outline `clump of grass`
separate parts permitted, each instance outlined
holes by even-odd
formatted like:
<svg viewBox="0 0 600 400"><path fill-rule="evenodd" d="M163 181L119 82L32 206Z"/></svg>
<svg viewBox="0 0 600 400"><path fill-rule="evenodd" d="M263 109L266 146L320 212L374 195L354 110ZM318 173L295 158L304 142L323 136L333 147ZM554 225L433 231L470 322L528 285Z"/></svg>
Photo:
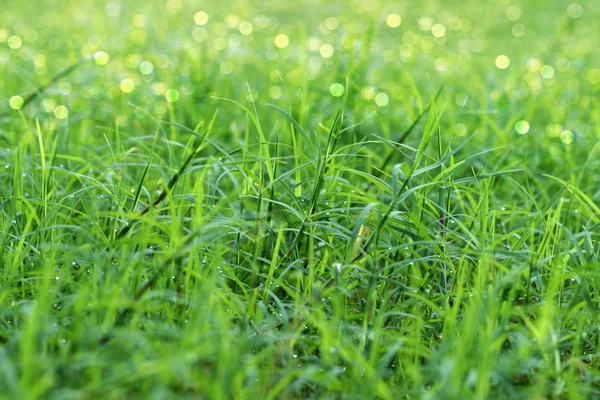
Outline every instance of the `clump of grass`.
<svg viewBox="0 0 600 400"><path fill-rule="evenodd" d="M0 47L0 62L6 53L13 64L0 63L1 87L9 93L35 93L20 105L12 101L1 123L0 234L0 389L10 398L152 397L267 398L586 398L598 396L598 218L595 147L589 146L599 122L592 109L599 84L587 40L570 47L558 41L552 46L555 61L542 49L533 55L517 34L528 25L536 41L563 32L570 42L596 33L585 21L592 9L546 7L537 19L527 16L533 2L509 6L484 5L468 10L439 5L425 14L427 3L385 22L393 10L386 4L358 2L310 12L293 3L283 12L275 2L241 4L239 11L198 10L196 21L180 22L191 7L179 2L151 3L145 11L111 1L97 21L88 20L73 2L65 7L89 25L78 28L72 23L25 35L24 48ZM101 36L107 55L79 67L56 41L62 28L75 34L69 52L97 52ZM514 48L509 69L498 69L493 63L507 41ZM15 5L4 25L12 30L29 11ZM498 30L485 31L473 21L500 14ZM300 20L281 25L293 12ZM55 53L43 55L42 40ZM53 112L61 104L69 114ZM122 17L134 22L126 30Z"/></svg>

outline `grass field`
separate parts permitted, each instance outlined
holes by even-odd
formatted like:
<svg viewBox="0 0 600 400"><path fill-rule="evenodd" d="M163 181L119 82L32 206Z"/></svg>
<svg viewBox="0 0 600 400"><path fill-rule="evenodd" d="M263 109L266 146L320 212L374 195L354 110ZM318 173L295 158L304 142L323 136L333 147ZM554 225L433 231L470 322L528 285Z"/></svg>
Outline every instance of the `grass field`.
<svg viewBox="0 0 600 400"><path fill-rule="evenodd" d="M334 0L208 2L199 0L133 1L2 1L0 16L0 397L10 399L176 398L245 399L329 398L334 399L600 399L600 207L598 138L600 131L600 0L431 1Z"/></svg>

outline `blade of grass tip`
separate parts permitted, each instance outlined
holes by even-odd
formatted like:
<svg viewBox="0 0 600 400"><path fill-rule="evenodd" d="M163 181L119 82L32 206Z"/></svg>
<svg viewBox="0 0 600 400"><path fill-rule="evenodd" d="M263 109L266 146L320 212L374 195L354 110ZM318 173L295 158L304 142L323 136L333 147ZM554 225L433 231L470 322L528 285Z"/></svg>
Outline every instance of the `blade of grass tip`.
<svg viewBox="0 0 600 400"><path fill-rule="evenodd" d="M338 112L331 127L328 140L325 157L321 162L321 167L318 173L318 180L313 194L313 198L311 202L309 218L312 219L317 212L318 200L320 196L321 190L325 181L325 176L328 172L329 164L333 158L332 155L334 153L337 142L340 136L343 124L344 110L348 95L349 79L348 77L346 80L346 89L342 107ZM310 261L310 256L305 258L304 267L307 268Z"/></svg>
<svg viewBox="0 0 600 400"><path fill-rule="evenodd" d="M46 177L46 185L45 185L47 192L48 190L47 198L50 197L52 185L51 185L54 175L54 168L58 152L58 145L59 139L56 135L52 145L51 150L50 155L51 153L50 159L48 165L48 173Z"/></svg>
<svg viewBox="0 0 600 400"><path fill-rule="evenodd" d="M260 140L261 144L261 150L264 154L264 159L270 181L274 181L273 170L271 163L271 158L269 154L269 147L267 142L263 131L258 119L258 115L256 112L254 113L248 108L242 104L236 101L231 99L214 96L212 98L229 102L234 104L244 111L245 111L247 115L252 121L259 135ZM251 89L248 87L249 91Z"/></svg>
<svg viewBox="0 0 600 400"><path fill-rule="evenodd" d="M159 204L165 199L167 195L175 185L184 171L188 164L195 155L198 149L201 145L203 141L199 141L196 145L194 149L182 164L178 171L172 177L169 181L166 188L162 190L158 197L153 202L138 213L138 218L148 213L151 209L156 207ZM127 234L130 230L132 226L131 220L129 221L126 226L121 229L115 237L116 239L121 238ZM140 184L143 182L142 180Z"/></svg>
<svg viewBox="0 0 600 400"><path fill-rule="evenodd" d="M252 287L256 288L258 273L258 259L262 248L259 244L263 222L262 224L264 201L264 182L265 178L264 173L264 167L266 167L270 183L275 179L275 174L274 169L271 165L271 159L269 145L261 126L253 94L248 82L246 82L247 88L251 101L254 112L253 120L258 131L261 144L259 151L259 161L258 165L259 169L259 192L256 207L256 218L254 232L254 242L255 244L252 259Z"/></svg>
<svg viewBox="0 0 600 400"><path fill-rule="evenodd" d="M70 74L79 67L85 62L94 57L90 56L91 57L82 58L62 70L54 76L45 84L37 88L29 94L24 98L23 103L20 109L21 111L38 97L42 95L47 89L58 81ZM3 118L9 115L10 111L6 111L8 112L0 113L0 118Z"/></svg>
<svg viewBox="0 0 600 400"><path fill-rule="evenodd" d="M268 200L267 211L266 226L270 227L272 223L273 212L274 206L276 202L275 200L276 196L275 191L276 185L271 183L270 181L271 187L268 193ZM277 131L275 142L275 160L278 160L279 156L280 138L280 131L277 125L276 127ZM262 247L262 254L263 258L268 259L269 254L268 254L271 246L267 245ZM279 163L275 161L274 165L274 169L273 173L276 181L278 179L277 176ZM270 243L271 239L267 241ZM276 252L279 250L275 250L275 254ZM270 238L273 236L269 235Z"/></svg>
<svg viewBox="0 0 600 400"><path fill-rule="evenodd" d="M361 125L365 122L370 119L375 115L376 115L376 111L374 111L370 113L364 118L360 121L354 124L348 126L341 130L340 133L342 133L352 129Z"/></svg>
<svg viewBox="0 0 600 400"><path fill-rule="evenodd" d="M258 195L258 191L252 183L252 181L248 175L235 159L232 156L235 152L230 153L226 151L218 145L206 137L205 141L220 153L221 153L223 157L227 159L231 164L240 174L248 184L257 196ZM179 124L167 121L160 121L166 124L173 125L179 128L200 138L203 136L196 131ZM216 118L216 113L212 119L207 129L208 132L211 132Z"/></svg>
<svg viewBox="0 0 600 400"><path fill-rule="evenodd" d="M341 117L342 111L340 110L337 114L331 128L328 140L325 157L319 160L319 170L318 170L315 188L312 197L310 207L309 217L312 218L316 212L321 190L325 180L324 178L328 168L328 164L331 158L331 155L337 142L337 135L335 131L336 127L341 124Z"/></svg>
<svg viewBox="0 0 600 400"><path fill-rule="evenodd" d="M424 115L428 113L431 108L433 104L435 104L443 91L445 84L442 84L436 93L434 97L429 103L417 117L409 127L396 142L395 142L397 146L403 144L411 133L415 130L416 127L420 122ZM374 172L377 177L381 177L381 176L397 152L391 151L385 159L380 168Z"/></svg>
<svg viewBox="0 0 600 400"><path fill-rule="evenodd" d="M165 140L169 140L169 136L165 129L164 130L163 124L171 124L171 121L166 121L160 120L156 118L147 110L133 103L129 102L128 105L132 107L136 110L144 114L157 124L157 126L162 134ZM120 148L120 137L118 123L116 127L117 128L116 132L117 132L116 138L117 142L117 151L119 152L123 151ZM168 153L168 159L171 161L173 157L172 152L171 145L167 145L166 149ZM197 129L192 130L188 130L196 134ZM183 127L182 128L188 129L190 128Z"/></svg>
<svg viewBox="0 0 600 400"><path fill-rule="evenodd" d="M172 190L181 176L183 174L189 163L194 157L197 151L202 144L204 140L199 140L195 146L194 149L184 161L181 165L178 171L172 177L169 181L166 188L164 189L153 203L152 208L156 206L165 199L168 192ZM151 207L149 206L140 212L140 215L144 215L149 211Z"/></svg>
<svg viewBox="0 0 600 400"><path fill-rule="evenodd" d="M543 221L547 213L551 208L551 207L558 202L562 195L568 188L571 184L569 182L565 182L561 188L548 202L542 209L538 212L536 217L532 224L533 227L537 226L537 224L541 222L544 223ZM530 238L532 234L532 230L527 230L521 236L515 245L512 246L514 250L520 249L526 241ZM510 265L512 258L508 257L504 263L507 268ZM530 265L528 269L530 274L532 266ZM529 291L529 285L528 288Z"/></svg>
<svg viewBox="0 0 600 400"><path fill-rule="evenodd" d="M458 152L480 132L476 130L472 135L467 138L457 146L442 157L436 162L424 167L418 169L414 172L413 177L421 176L424 173L442 166L442 165ZM456 164L457 166L453 168L457 168L464 164L467 164L469 160L476 158L482 155L508 146L503 146L497 148L489 149L473 154L469 156L464 160ZM441 173L437 176L442 177L445 175ZM448 171L444 170L448 173L454 170Z"/></svg>
<svg viewBox="0 0 600 400"><path fill-rule="evenodd" d="M246 83L247 88L251 101L254 112L254 116L253 120L259 134L261 145L259 155L260 160L259 167L259 175L260 183L259 200L257 206L258 207L257 212L258 217L257 236L258 236L260 230L261 216L263 204L263 198L264 196L262 188L264 187L264 179L263 162L267 169L267 172L269 176L269 181L273 181L275 177L274 169L271 163L271 158L269 144L263 132L254 97L248 81ZM259 253L255 253L257 257Z"/></svg>
<svg viewBox="0 0 600 400"><path fill-rule="evenodd" d="M341 135L344 117L344 111L348 96L349 88L349 79L347 76L346 81L346 89L342 104L342 107L338 112L330 129L325 157L322 161L321 166L322 172L318 173L320 183L318 189L314 193L317 197L317 203L321 188L324 183L324 178L328 171L329 164L333 158L333 154L338 140ZM312 204L313 208L311 212L313 216L316 212L316 203Z"/></svg>
<svg viewBox="0 0 600 400"><path fill-rule="evenodd" d="M407 176L398 192L394 194L394 196L387 210L382 216L375 231L369 238L363 247L363 250L359 252L352 258L352 264L362 257L367 251L373 242L377 243L380 232L389 217L399 202L402 194L407 187L415 172L417 171L423 157L426 149L440 120L441 116L436 115L437 111L430 114L423 136L421 140L413 163ZM431 102L431 107L436 111L435 102Z"/></svg>
<svg viewBox="0 0 600 400"><path fill-rule="evenodd" d="M592 212L591 216L598 221L600 218L600 209L589 196L587 196L584 192L565 181L556 177L550 175L544 174L543 176L550 178L566 186L570 193L579 198L580 203Z"/></svg>
<svg viewBox="0 0 600 400"><path fill-rule="evenodd" d="M446 235L446 219L445 190L444 185L440 185L438 189L438 201L440 206L439 217L439 224L440 234L443 240ZM437 133L438 143L438 161L441 161L443 157L442 140L442 135L440 129L438 125ZM440 174L444 173L445 167L443 161L440 166Z"/></svg>
<svg viewBox="0 0 600 400"><path fill-rule="evenodd" d="M356 220L355 225L350 237L348 238L348 242L346 246L344 259L346 262L350 261L349 256L351 254L354 247L356 245L360 246L360 242L358 242L360 232L363 228L368 215L375 206L377 206L377 203L369 203L361 212L359 216Z"/></svg>
<svg viewBox="0 0 600 400"><path fill-rule="evenodd" d="M148 161L145 167L139 182L132 207L132 211L135 212L142 190L144 181L150 166L153 158L158 137L159 130L157 129L154 137Z"/></svg>
<svg viewBox="0 0 600 400"><path fill-rule="evenodd" d="M278 267L282 265L285 260L288 259L299 245L308 221L313 217L316 210L316 204L317 204L321 188L324 181L324 174L326 170L327 162L329 154L325 154L325 160L320 160L319 163L317 175L315 179L315 185L311 199L308 212L300 226L286 254L280 261ZM330 137L328 141L331 145L331 136L333 136L337 125L340 119L341 109L337 114L332 126ZM333 151L333 148L328 148L327 152Z"/></svg>
<svg viewBox="0 0 600 400"><path fill-rule="evenodd" d="M38 139L39 148L41 160L42 178L41 193L41 197L43 204L43 213L44 219L47 215L47 190L46 183L47 185L46 174L47 174L46 167L46 157L45 150L41 128L39 123L39 119L36 118L36 131Z"/></svg>
<svg viewBox="0 0 600 400"><path fill-rule="evenodd" d="M292 116L284 110L275 105L271 104L267 104L267 106L276 110L286 117L289 121L300 134L309 146L314 156L317 157L319 156L318 150L314 142L310 138L306 132Z"/></svg>
<svg viewBox="0 0 600 400"><path fill-rule="evenodd" d="M270 225L272 218L272 213L274 205L275 195L275 189L276 185L271 185L271 188L269 192L269 199L270 201L268 206L267 217L267 225ZM279 157L280 139L280 131L278 128L275 143L275 158L277 161ZM277 180L278 167L279 163L275 161L274 169L273 173Z"/></svg>
<svg viewBox="0 0 600 400"><path fill-rule="evenodd" d="M208 136L216 118L218 111L216 111L207 130L206 134L202 135L194 131L192 131L199 139L193 150L183 162L178 170L169 181L166 187L159 195L152 204L148 206L138 213L138 218L148 213L153 208L154 208L163 201L176 184L179 179L184 172L191 161L196 155L197 152ZM121 229L115 238L121 238L129 232L132 226L131 222L128 222L126 226ZM181 127L178 123L173 125ZM189 131L189 128L185 129Z"/></svg>

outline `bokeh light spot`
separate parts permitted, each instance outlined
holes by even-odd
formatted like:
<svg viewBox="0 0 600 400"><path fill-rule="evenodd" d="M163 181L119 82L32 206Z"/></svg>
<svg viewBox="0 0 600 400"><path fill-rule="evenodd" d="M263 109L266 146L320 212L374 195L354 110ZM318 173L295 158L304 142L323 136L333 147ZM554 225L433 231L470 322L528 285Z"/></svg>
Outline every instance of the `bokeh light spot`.
<svg viewBox="0 0 600 400"><path fill-rule="evenodd" d="M600 82L600 69L592 68L588 70L586 74L586 78L590 84L599 84Z"/></svg>
<svg viewBox="0 0 600 400"><path fill-rule="evenodd" d="M535 72L539 71L542 65L540 60L534 57L528 60L526 64L527 69L531 72Z"/></svg>
<svg viewBox="0 0 600 400"><path fill-rule="evenodd" d="M106 14L110 17L118 17L121 11L121 7L120 4L114 1L111 1L106 4L105 10Z"/></svg>
<svg viewBox="0 0 600 400"><path fill-rule="evenodd" d="M178 91L174 89L170 89L165 92L165 96L166 100L170 103L174 103L178 101L180 96Z"/></svg>
<svg viewBox="0 0 600 400"><path fill-rule="evenodd" d="M387 16L386 21L387 25L392 28L396 28L400 26L402 21L400 16L398 14L392 13Z"/></svg>
<svg viewBox="0 0 600 400"><path fill-rule="evenodd" d="M145 75L149 75L153 72L154 68L153 64L151 62L147 61L143 61L139 66L140 72Z"/></svg>
<svg viewBox="0 0 600 400"><path fill-rule="evenodd" d="M319 49L319 51L322 57L327 58L331 57L333 55L334 51L333 47L331 45L327 44L323 44Z"/></svg>
<svg viewBox="0 0 600 400"><path fill-rule="evenodd" d="M182 8L182 4L180 0L168 0L166 5L166 9L169 14L174 15L178 14L181 10Z"/></svg>
<svg viewBox="0 0 600 400"><path fill-rule="evenodd" d="M467 104L469 96L468 98L468 94L460 92L462 93L458 93L455 97L455 101L458 106L464 106Z"/></svg>
<svg viewBox="0 0 600 400"><path fill-rule="evenodd" d="M337 97L341 97L344 93L345 89L343 85L340 83L336 83L338 82L334 83L330 86L330 92L332 96Z"/></svg>
<svg viewBox="0 0 600 400"><path fill-rule="evenodd" d="M54 109L54 113L56 117L57 118L62 120L67 118L69 114L69 112L68 108L63 105L60 105Z"/></svg>
<svg viewBox="0 0 600 400"><path fill-rule="evenodd" d="M508 7L506 11L506 15L509 20L514 21L518 20L521 17L522 13L521 9L517 6L512 5Z"/></svg>
<svg viewBox="0 0 600 400"><path fill-rule="evenodd" d="M289 37L285 34L280 34L275 37L274 42L277 47L282 49L288 46L289 42Z"/></svg>
<svg viewBox="0 0 600 400"><path fill-rule="evenodd" d="M132 93L135 88L135 83L130 79L123 79L120 84L120 88L123 93Z"/></svg>
<svg viewBox="0 0 600 400"><path fill-rule="evenodd" d="M135 27L140 28L144 27L146 23L146 18L144 15L140 14L135 14L132 19L132 22Z"/></svg>
<svg viewBox="0 0 600 400"><path fill-rule="evenodd" d="M209 17L207 13L203 11L199 11L195 13L194 17L194 21L197 25L202 26L208 23Z"/></svg>
<svg viewBox="0 0 600 400"><path fill-rule="evenodd" d="M137 44L144 44L147 38L147 36L146 32L142 29L137 28L139 29L135 29L132 31L130 36L132 41L133 42Z"/></svg>
<svg viewBox="0 0 600 400"><path fill-rule="evenodd" d="M527 122L529 121L521 120L515 124L515 128L516 132L522 135L526 134L528 133L530 129L530 124Z"/></svg>
<svg viewBox="0 0 600 400"><path fill-rule="evenodd" d="M545 66L541 67L540 72L541 76L546 79L550 79L554 77L554 69L552 66L548 65L543 65Z"/></svg>
<svg viewBox="0 0 600 400"><path fill-rule="evenodd" d="M546 128L546 133L551 137L557 137L559 136L561 132L561 128L560 125L554 123L552 124L548 124Z"/></svg>
<svg viewBox="0 0 600 400"><path fill-rule="evenodd" d="M321 45L322 44L320 39L316 37L309 37L311 38L307 39L306 44L307 48L311 51L318 51Z"/></svg>
<svg viewBox="0 0 600 400"><path fill-rule="evenodd" d="M280 87L278 86L271 86L269 89L269 97L271 97L273 99L278 99L281 97L282 93L282 91Z"/></svg>
<svg viewBox="0 0 600 400"><path fill-rule="evenodd" d="M17 110L21 109L23 107L24 101L22 97L17 95L12 97L11 97L9 101L9 104L12 109Z"/></svg>
<svg viewBox="0 0 600 400"><path fill-rule="evenodd" d="M50 99L43 99L41 102L41 108L46 112L52 112L55 110L56 106L54 100Z"/></svg>
<svg viewBox="0 0 600 400"><path fill-rule="evenodd" d="M518 23L514 25L513 24L512 30L513 36L517 37L521 37L525 35L526 29L525 25L521 24L522 23Z"/></svg>
<svg viewBox="0 0 600 400"><path fill-rule="evenodd" d="M462 123L457 123L459 124L456 124L454 132L456 136L462 137L467 135L468 131L468 129L466 125Z"/></svg>
<svg viewBox="0 0 600 400"><path fill-rule="evenodd" d="M109 61L110 57L109 56L106 52L102 51L99 51L94 54L94 59L97 65L106 65Z"/></svg>
<svg viewBox="0 0 600 400"><path fill-rule="evenodd" d="M421 17L418 21L418 25L420 29L425 31L430 30L433 24L433 22L431 18L429 17Z"/></svg>
<svg viewBox="0 0 600 400"><path fill-rule="evenodd" d="M231 73L233 70L232 64L228 62L225 61L220 64L220 71L223 75L227 75Z"/></svg>
<svg viewBox="0 0 600 400"><path fill-rule="evenodd" d="M13 35L14 36L10 36L7 41L8 45L11 49L19 49L22 45L22 40L19 36Z"/></svg>
<svg viewBox="0 0 600 400"><path fill-rule="evenodd" d="M432 28L432 33L434 37L440 38L444 36L446 32L446 29L444 25L440 24L434 24Z"/></svg>
<svg viewBox="0 0 600 400"><path fill-rule="evenodd" d="M383 93L380 93L375 96L375 103L380 107L384 107L388 105L389 103L389 97L387 94Z"/></svg>
<svg viewBox="0 0 600 400"><path fill-rule="evenodd" d="M240 23L238 28L241 34L246 35L250 35L253 31L254 28L253 27L252 23L248 22L249 21L245 21Z"/></svg>
<svg viewBox="0 0 600 400"><path fill-rule="evenodd" d="M258 100L259 96L259 94L257 90L255 89L250 89L250 90L246 92L246 97L247 101L252 102L252 103Z"/></svg>
<svg viewBox="0 0 600 400"><path fill-rule="evenodd" d="M584 13L584 9L583 8L580 4L576 3L573 3L568 6L567 10L567 14L570 18L575 19L582 17Z"/></svg>
<svg viewBox="0 0 600 400"><path fill-rule="evenodd" d="M496 67L500 69L504 69L508 68L510 64L510 60L508 56L504 55L500 55L496 57L495 62Z"/></svg>
<svg viewBox="0 0 600 400"><path fill-rule="evenodd" d="M131 54L126 57L126 64L131 68L137 68L141 61L142 61L140 56L136 54Z"/></svg>
<svg viewBox="0 0 600 400"><path fill-rule="evenodd" d="M164 83L160 82L156 82L151 86L152 93L158 96L162 96L165 92L166 91L166 87Z"/></svg>
<svg viewBox="0 0 600 400"><path fill-rule="evenodd" d="M574 135L572 131L568 130L563 130L560 134L560 140L565 144L571 144L574 140Z"/></svg>
<svg viewBox="0 0 600 400"><path fill-rule="evenodd" d="M375 96L376 93L374 88L369 86L366 86L361 89L361 96L366 100L372 100Z"/></svg>

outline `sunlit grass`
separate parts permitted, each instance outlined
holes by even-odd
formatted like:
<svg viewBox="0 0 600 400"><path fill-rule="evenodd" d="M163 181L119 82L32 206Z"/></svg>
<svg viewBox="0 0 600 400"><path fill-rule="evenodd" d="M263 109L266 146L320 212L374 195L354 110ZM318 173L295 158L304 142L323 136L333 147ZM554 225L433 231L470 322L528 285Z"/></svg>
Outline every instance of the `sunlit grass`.
<svg viewBox="0 0 600 400"><path fill-rule="evenodd" d="M597 138L600 77L598 2L413 3L384 1L318 2L241 1L225 4L178 0L146 2L37 0L34 7L11 1L0 10L0 391L7 398L547 398L592 398L600 395L598 364L600 278Z"/></svg>

